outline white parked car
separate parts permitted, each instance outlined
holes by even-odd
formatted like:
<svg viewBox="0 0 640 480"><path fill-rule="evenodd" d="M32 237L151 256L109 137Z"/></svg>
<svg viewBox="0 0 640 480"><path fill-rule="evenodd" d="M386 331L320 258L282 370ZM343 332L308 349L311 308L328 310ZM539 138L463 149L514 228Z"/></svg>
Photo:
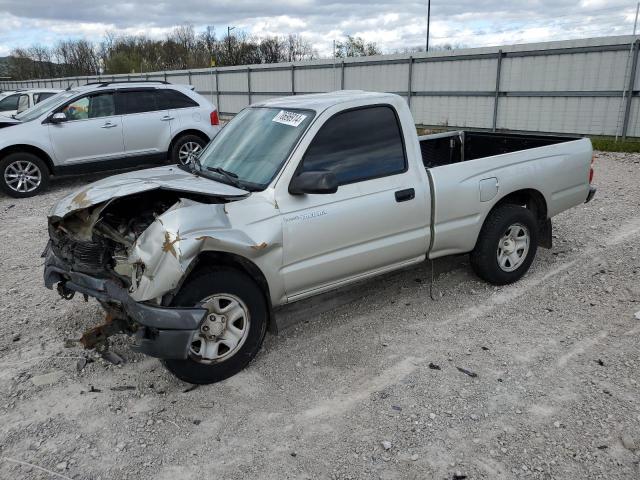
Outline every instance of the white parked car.
<svg viewBox="0 0 640 480"><path fill-rule="evenodd" d="M0 188L12 197L29 197L37 194L46 187L50 175L70 174L130 167L168 161L184 164L189 164L220 129L217 109L213 104L190 87L158 82L102 82L65 90L41 102L12 119L0 123Z"/></svg>
<svg viewBox="0 0 640 480"><path fill-rule="evenodd" d="M3 92L2 97L0 97L0 114L7 117L20 113L28 109L46 99L62 91L59 89L53 89L39 88L41 89L23 90L8 92Z"/></svg>

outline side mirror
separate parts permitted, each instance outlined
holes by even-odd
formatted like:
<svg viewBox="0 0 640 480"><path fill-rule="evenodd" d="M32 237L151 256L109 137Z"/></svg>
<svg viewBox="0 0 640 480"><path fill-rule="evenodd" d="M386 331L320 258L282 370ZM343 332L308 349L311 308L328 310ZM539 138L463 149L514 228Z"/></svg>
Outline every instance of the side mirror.
<svg viewBox="0 0 640 480"><path fill-rule="evenodd" d="M337 190L339 185L336 177L332 172L324 170L318 170L316 171L310 171L302 172L293 178L289 186L289 193L293 195L310 194L328 194L335 193Z"/></svg>
<svg viewBox="0 0 640 480"><path fill-rule="evenodd" d="M52 123L56 124L61 123L67 121L67 117L65 113L61 112L58 112L54 114L50 117L51 124Z"/></svg>

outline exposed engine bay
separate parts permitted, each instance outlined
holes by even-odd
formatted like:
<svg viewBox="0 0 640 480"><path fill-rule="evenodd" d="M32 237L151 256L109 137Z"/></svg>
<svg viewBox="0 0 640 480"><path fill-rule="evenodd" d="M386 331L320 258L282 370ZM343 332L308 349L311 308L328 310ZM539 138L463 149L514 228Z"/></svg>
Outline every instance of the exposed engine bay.
<svg viewBox="0 0 640 480"><path fill-rule="evenodd" d="M49 231L52 249L59 258L67 262L73 270L104 278L118 279L126 288L130 288L135 281L136 273L141 274L144 268L142 264L136 266L128 263L129 250L141 234L160 216L181 199L176 193L158 190L121 198L78 211L63 219L52 220L49 225Z"/></svg>
<svg viewBox="0 0 640 480"><path fill-rule="evenodd" d="M49 224L50 247L58 262L62 262L69 271L88 275L93 278L111 281L129 293L136 291L145 272L146 264L136 254L134 246L142 234L167 211L193 201L185 198L185 194L161 189L119 198L75 211L62 218L51 218ZM86 331L79 341L87 348L104 347L107 337L115 333L134 333L137 329L122 307L121 302L99 300L106 313L105 323ZM187 195L202 201L201 205L225 203L224 199L211 196ZM59 282L58 289L60 295L69 300L75 292L66 288L66 282ZM170 234L167 230L164 234L168 247L163 250L175 250L178 236L172 242ZM161 298L149 299L160 305Z"/></svg>

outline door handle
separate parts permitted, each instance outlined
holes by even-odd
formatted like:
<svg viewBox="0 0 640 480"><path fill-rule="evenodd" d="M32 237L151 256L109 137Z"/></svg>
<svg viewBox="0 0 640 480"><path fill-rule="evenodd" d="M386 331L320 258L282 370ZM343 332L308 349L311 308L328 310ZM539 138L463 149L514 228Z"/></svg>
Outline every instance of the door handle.
<svg viewBox="0 0 640 480"><path fill-rule="evenodd" d="M109 122L107 122L100 127L102 128L112 128L117 126L116 124Z"/></svg>
<svg viewBox="0 0 640 480"><path fill-rule="evenodd" d="M400 190L395 192L395 198L397 202L402 202L411 200L415 198L415 192L414 188L410 188L408 189Z"/></svg>
<svg viewBox="0 0 640 480"><path fill-rule="evenodd" d="M161 117L161 121L169 121L174 119L175 118L168 115Z"/></svg>

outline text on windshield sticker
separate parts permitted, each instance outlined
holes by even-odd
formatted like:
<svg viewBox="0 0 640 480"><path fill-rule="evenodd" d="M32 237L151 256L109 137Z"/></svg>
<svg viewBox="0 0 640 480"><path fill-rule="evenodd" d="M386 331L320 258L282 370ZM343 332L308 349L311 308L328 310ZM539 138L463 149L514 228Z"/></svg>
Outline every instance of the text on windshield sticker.
<svg viewBox="0 0 640 480"><path fill-rule="evenodd" d="M299 126L306 118L307 116L299 113L281 110L273 119L272 121L275 122L295 127Z"/></svg>

